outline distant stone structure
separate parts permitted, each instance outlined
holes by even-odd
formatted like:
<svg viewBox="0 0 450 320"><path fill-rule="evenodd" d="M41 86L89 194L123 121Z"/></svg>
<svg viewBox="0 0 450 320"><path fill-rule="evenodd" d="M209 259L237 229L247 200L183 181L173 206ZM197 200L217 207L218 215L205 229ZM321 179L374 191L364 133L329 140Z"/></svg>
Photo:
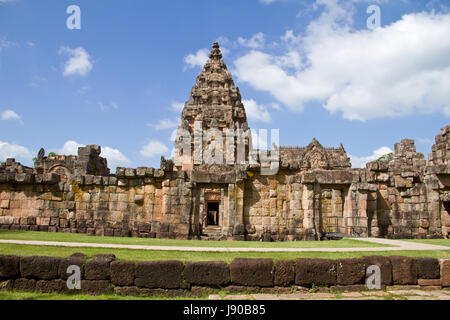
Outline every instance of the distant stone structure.
<svg viewBox="0 0 450 320"><path fill-rule="evenodd" d="M0 229L83 233L102 236L123 236L192 239L286 241L320 239L347 236L367 236L397 238L447 238L450 231L450 170L448 161L450 157L450 124L440 131L427 161L422 153L417 153L413 140L406 139L397 144L393 154L370 163L363 169L353 169L343 146L335 148L324 147L315 139L306 147L286 147L274 145L270 151L256 150L253 145L240 93L226 67L218 44L214 43L210 58L199 75L182 112L182 121L177 133L174 159L161 159L160 169L143 167L135 168L117 168L116 174L110 174L106 159L101 157L101 147L92 145L80 148L77 156L46 156L42 148L33 168L24 167L10 158L0 166ZM262 169L274 169L272 174L265 174ZM265 152L271 161L265 161Z"/></svg>

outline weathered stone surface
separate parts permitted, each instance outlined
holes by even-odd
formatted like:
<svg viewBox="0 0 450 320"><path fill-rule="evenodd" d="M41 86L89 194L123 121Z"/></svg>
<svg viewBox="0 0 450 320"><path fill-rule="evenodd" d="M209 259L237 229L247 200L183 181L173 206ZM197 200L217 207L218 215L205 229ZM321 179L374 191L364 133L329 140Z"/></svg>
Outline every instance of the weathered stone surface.
<svg viewBox="0 0 450 320"><path fill-rule="evenodd" d="M418 285L421 286L433 286L433 287L437 286L441 286L441 279L419 279L418 281Z"/></svg>
<svg viewBox="0 0 450 320"><path fill-rule="evenodd" d="M367 289L366 285L360 284L356 284L354 285L341 285L331 286L330 289L331 291L346 292L357 292L364 291Z"/></svg>
<svg viewBox="0 0 450 320"><path fill-rule="evenodd" d="M111 281L105 280L82 280L81 283L81 292L84 294L95 295L112 294L113 292L113 287L110 282Z"/></svg>
<svg viewBox="0 0 450 320"><path fill-rule="evenodd" d="M59 265L62 259L53 257L33 256L29 257L24 257L20 259L20 270L22 277L27 278L41 279L46 280L53 279L57 278L58 274Z"/></svg>
<svg viewBox="0 0 450 320"><path fill-rule="evenodd" d="M115 257L114 255L96 255L90 260L85 264L85 279L90 280L106 280L110 278L110 265Z"/></svg>
<svg viewBox="0 0 450 320"><path fill-rule="evenodd" d="M348 285L361 284L365 282L366 267L365 263L363 259L341 259L337 261L337 285Z"/></svg>
<svg viewBox="0 0 450 320"><path fill-rule="evenodd" d="M440 277L440 264L438 259L430 258L416 258L417 270L419 280L420 279L439 279Z"/></svg>
<svg viewBox="0 0 450 320"><path fill-rule="evenodd" d="M134 284L135 266L135 262L121 261L112 261L110 267L111 277L111 281L114 285L125 286L130 286Z"/></svg>
<svg viewBox="0 0 450 320"><path fill-rule="evenodd" d="M139 294L139 290L137 287L133 286L128 286L124 287L114 287L114 293L118 295L127 296L138 296Z"/></svg>
<svg viewBox="0 0 450 320"><path fill-rule="evenodd" d="M295 278L295 261L291 260L278 260L275 265L274 285L276 286L285 287L292 286L290 285L294 284Z"/></svg>
<svg viewBox="0 0 450 320"><path fill-rule="evenodd" d="M315 285L332 285L336 284L337 280L337 265L336 261L332 260L324 259L309 259L301 258L296 260L296 265L295 284L302 286L310 287L314 284Z"/></svg>
<svg viewBox="0 0 450 320"><path fill-rule="evenodd" d="M81 253L74 253L69 257L61 260L60 262L58 274L60 278L66 280L73 273L67 273L68 268L73 265L80 267L81 275L82 277L84 273L84 264L87 258L87 256Z"/></svg>
<svg viewBox="0 0 450 320"><path fill-rule="evenodd" d="M415 259L413 258L397 256L391 256L390 258L392 265L393 283L397 285L417 285L417 265Z"/></svg>
<svg viewBox="0 0 450 320"><path fill-rule="evenodd" d="M381 284L386 285L391 285L393 281L392 278L392 265L391 261L388 257L382 256L365 256L367 257L363 257L363 258L365 262L366 268L372 265L376 265L380 267L381 275Z"/></svg>
<svg viewBox="0 0 450 320"><path fill-rule="evenodd" d="M188 262L185 267L183 275L185 281L193 285L212 286L222 286L226 285L230 283L230 271L227 263L223 262Z"/></svg>
<svg viewBox="0 0 450 320"><path fill-rule="evenodd" d="M450 260L446 259L448 260L443 260L441 264L441 278L442 286L445 287L450 287Z"/></svg>
<svg viewBox="0 0 450 320"><path fill-rule="evenodd" d="M60 279L57 279L53 280L40 280L36 282L36 284L35 291L45 293L65 293L69 291L66 281Z"/></svg>
<svg viewBox="0 0 450 320"><path fill-rule="evenodd" d="M231 282L236 285L255 286L265 287L269 287L273 286L273 270L274 268L272 259L258 259L236 258L230 265Z"/></svg>
<svg viewBox="0 0 450 320"><path fill-rule="evenodd" d="M3 279L9 279L16 278L20 276L19 267L20 257L11 255L0 255L0 280Z"/></svg>
<svg viewBox="0 0 450 320"><path fill-rule="evenodd" d="M153 288L176 289L180 287L183 265L180 261L151 261L149 262L142 262L136 263L135 285L139 287L149 288Z"/></svg>
<svg viewBox="0 0 450 320"><path fill-rule="evenodd" d="M34 279L19 278L14 281L14 285L13 286L14 290L19 291L26 291L31 292L35 290L36 286L36 280Z"/></svg>

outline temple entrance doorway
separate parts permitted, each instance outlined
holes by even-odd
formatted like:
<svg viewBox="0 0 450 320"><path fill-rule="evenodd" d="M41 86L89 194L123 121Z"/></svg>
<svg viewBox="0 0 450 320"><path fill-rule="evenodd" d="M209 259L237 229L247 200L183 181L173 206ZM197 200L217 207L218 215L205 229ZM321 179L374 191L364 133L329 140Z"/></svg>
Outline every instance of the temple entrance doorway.
<svg viewBox="0 0 450 320"><path fill-rule="evenodd" d="M332 188L326 188L321 190L320 202L320 228L323 235L329 234L330 235L338 235L343 233L343 226L344 218L343 214L344 210L344 194L343 190L334 187Z"/></svg>
<svg viewBox="0 0 450 320"><path fill-rule="evenodd" d="M219 226L219 211L220 203L218 202L207 202L206 209L206 218L207 216L206 222L206 226Z"/></svg>

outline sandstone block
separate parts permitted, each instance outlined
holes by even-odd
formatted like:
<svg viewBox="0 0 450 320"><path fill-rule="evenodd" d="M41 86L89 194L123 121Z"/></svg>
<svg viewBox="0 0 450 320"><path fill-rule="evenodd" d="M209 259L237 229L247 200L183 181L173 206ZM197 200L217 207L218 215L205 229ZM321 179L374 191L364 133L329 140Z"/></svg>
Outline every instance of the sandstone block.
<svg viewBox="0 0 450 320"><path fill-rule="evenodd" d="M296 260L296 267L295 284L302 286L306 286L311 287L313 284L318 285L332 285L336 284L337 280L337 265L336 261L325 259L309 259L301 258Z"/></svg>
<svg viewBox="0 0 450 320"><path fill-rule="evenodd" d="M36 286L36 280L32 279L20 278L14 281L14 285L13 286L14 290L19 291L26 291L31 292L35 290Z"/></svg>
<svg viewBox="0 0 450 320"><path fill-rule="evenodd" d="M419 279L418 281L418 285L423 286L440 286L441 284L441 280L439 279Z"/></svg>
<svg viewBox="0 0 450 320"><path fill-rule="evenodd" d="M18 277L20 274L19 269L20 257L11 255L1 255L0 258L0 279L9 279Z"/></svg>
<svg viewBox="0 0 450 320"><path fill-rule="evenodd" d="M137 287L133 286L126 286L124 287L116 287L114 288L114 292L116 295L127 296L137 296L139 295L139 291Z"/></svg>
<svg viewBox="0 0 450 320"><path fill-rule="evenodd" d="M418 258L416 259L418 278L421 279L439 279L440 275L440 266L439 261L438 259L430 258Z"/></svg>
<svg viewBox="0 0 450 320"><path fill-rule="evenodd" d="M231 282L236 285L252 286L269 287L273 286L273 259L258 259L236 258L230 265Z"/></svg>
<svg viewBox="0 0 450 320"><path fill-rule="evenodd" d="M111 281L114 285L125 286L129 286L134 284L135 266L135 262L121 261L112 261L110 267L111 277Z"/></svg>
<svg viewBox="0 0 450 320"><path fill-rule="evenodd" d="M115 255L96 255L90 260L86 263L85 268L85 279L90 280L106 280L110 278L110 266L111 262L115 259Z"/></svg>
<svg viewBox="0 0 450 320"><path fill-rule="evenodd" d="M277 286L283 287L287 287L293 284L294 284L295 278L295 261L291 260L278 260L275 266L274 285Z"/></svg>
<svg viewBox="0 0 450 320"><path fill-rule="evenodd" d="M61 294L69 291L66 281L60 279L56 279L54 280L40 280L36 282L36 284L35 291L45 293L59 293Z"/></svg>
<svg viewBox="0 0 450 320"><path fill-rule="evenodd" d="M366 269L365 263L363 259L341 259L337 261L337 285L344 285L363 284L365 279Z"/></svg>
<svg viewBox="0 0 450 320"><path fill-rule="evenodd" d="M87 258L85 254L79 253L74 253L69 257L61 260L60 263L58 273L60 278L66 280L67 280L70 275L71 277L71 274L67 273L68 268L73 265L80 266L81 276L84 274L84 262L85 262Z"/></svg>
<svg viewBox="0 0 450 320"><path fill-rule="evenodd" d="M206 286L222 286L226 285L230 283L230 271L227 263L223 262L190 262L186 264L184 271L184 279L189 283L193 285Z"/></svg>
<svg viewBox="0 0 450 320"><path fill-rule="evenodd" d="M448 260L443 260L441 266L441 278L442 286L445 287L450 287L450 260L446 259Z"/></svg>
<svg viewBox="0 0 450 320"><path fill-rule="evenodd" d="M81 283L81 292L85 294L96 295L111 294L113 293L113 289L109 281L107 280L82 280Z"/></svg>
<svg viewBox="0 0 450 320"><path fill-rule="evenodd" d="M32 256L30 257L24 257L20 259L20 270L22 277L27 278L41 279L45 280L49 280L57 278L58 274L59 265L62 259L61 258L38 256Z"/></svg>
<svg viewBox="0 0 450 320"><path fill-rule="evenodd" d="M135 285L139 287L152 288L156 288L175 289L180 287L181 277L182 272L183 268L183 264L179 261L151 261L149 262L141 262L136 264L136 274Z"/></svg>
<svg viewBox="0 0 450 320"><path fill-rule="evenodd" d="M376 265L380 267L381 275L381 284L384 285L391 285L392 283L392 264L389 258L384 256L365 256L367 257L363 257L366 267L368 267L372 265Z"/></svg>
<svg viewBox="0 0 450 320"><path fill-rule="evenodd" d="M415 259L407 257L396 256L392 256L390 259L392 263L393 283L397 285L417 285L417 267Z"/></svg>

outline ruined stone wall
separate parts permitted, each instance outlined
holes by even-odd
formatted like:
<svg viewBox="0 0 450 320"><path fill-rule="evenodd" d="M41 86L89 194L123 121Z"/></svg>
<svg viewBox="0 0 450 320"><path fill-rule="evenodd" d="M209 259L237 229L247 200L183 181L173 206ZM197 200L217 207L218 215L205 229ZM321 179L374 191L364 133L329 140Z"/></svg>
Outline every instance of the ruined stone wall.
<svg viewBox="0 0 450 320"><path fill-rule="evenodd" d="M442 232L440 211L435 206L439 206L439 200L431 189L429 184L425 183L427 162L422 153L417 153L413 140L406 139L395 145L395 151L391 159L375 161L367 164L366 181L376 186L378 199L376 213L370 217L371 236L385 236L393 238L409 238L442 237Z"/></svg>
<svg viewBox="0 0 450 320"><path fill-rule="evenodd" d="M184 181L183 175L178 176L174 173L166 173L159 169L147 168L129 169L119 168L115 176L76 176L65 182L60 182L60 176L55 174L0 174L0 229L82 233L101 236L128 236L141 237L188 238L190 222L190 185Z"/></svg>
<svg viewBox="0 0 450 320"><path fill-rule="evenodd" d="M330 234L400 238L435 238L448 236L450 228L450 173L448 163L449 127L443 128L437 139L428 163L422 154L416 152L414 141L406 139L396 145L393 155L367 164L367 169L303 169L281 168L276 175L263 175L257 166L196 166L193 171L184 171L175 167L173 161L162 159L160 169L146 168L117 168L116 174L93 175L89 173L98 161L98 152L85 151L95 156L84 160L85 165L81 175L47 172L41 173L39 164L34 169L23 166L11 159L0 165L0 229L83 233L102 236L123 236L192 239L220 239L276 241L308 240L329 238ZM220 215L218 226L212 230L205 228L206 206L209 200L218 203Z"/></svg>

